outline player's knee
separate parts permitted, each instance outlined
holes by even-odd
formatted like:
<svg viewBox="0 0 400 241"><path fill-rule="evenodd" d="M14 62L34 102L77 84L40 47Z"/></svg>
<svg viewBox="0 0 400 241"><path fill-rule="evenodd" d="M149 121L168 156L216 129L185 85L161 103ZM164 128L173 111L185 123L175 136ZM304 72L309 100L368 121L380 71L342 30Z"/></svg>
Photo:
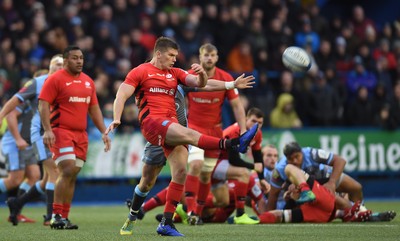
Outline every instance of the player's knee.
<svg viewBox="0 0 400 241"><path fill-rule="evenodd" d="M7 188L10 190L15 188L19 186L22 182L24 178L24 176L22 175L15 175L13 176L9 179L9 180L8 184L11 185Z"/></svg>
<svg viewBox="0 0 400 241"><path fill-rule="evenodd" d="M190 173L196 173L198 176L200 173L203 165L203 161L199 160L194 160L189 163L189 169Z"/></svg>
<svg viewBox="0 0 400 241"><path fill-rule="evenodd" d="M185 167L181 167L183 168L177 168L177 169L173 171L172 176L173 174L174 178L178 179L182 179L184 180L186 179L187 171Z"/></svg>

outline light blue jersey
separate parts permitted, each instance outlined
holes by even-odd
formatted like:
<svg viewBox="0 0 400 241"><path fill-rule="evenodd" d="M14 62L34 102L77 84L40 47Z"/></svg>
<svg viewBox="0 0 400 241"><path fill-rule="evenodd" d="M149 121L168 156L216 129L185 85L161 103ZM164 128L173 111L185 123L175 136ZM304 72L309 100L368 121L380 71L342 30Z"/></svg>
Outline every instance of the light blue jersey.
<svg viewBox="0 0 400 241"><path fill-rule="evenodd" d="M276 208L277 209L281 210L285 208L286 203L283 197L284 192L282 191L281 191L278 197ZM264 168L264 177L266 181L270 184L271 184L272 174L273 174L273 170L269 170L268 168ZM267 197L267 201L268 200L268 196L267 195L266 199Z"/></svg>
<svg viewBox="0 0 400 241"><path fill-rule="evenodd" d="M305 171L312 169L319 169L320 164L330 165L334 154L323 150L309 147L302 148L303 158L303 162L300 168ZM288 179L284 171L287 164L287 159L284 155L277 164L272 174L271 181L271 185L277 188L281 188L282 184Z"/></svg>
<svg viewBox="0 0 400 241"><path fill-rule="evenodd" d="M39 161L45 160L51 157L51 153L47 147L43 143L42 135L43 133L41 123L40 115L38 111L38 101L39 103L38 97L45 81L48 77L47 74L32 79L15 95L18 98L22 101L30 104L32 109L34 113L31 122L30 131L31 137L31 142L35 151L35 153Z"/></svg>

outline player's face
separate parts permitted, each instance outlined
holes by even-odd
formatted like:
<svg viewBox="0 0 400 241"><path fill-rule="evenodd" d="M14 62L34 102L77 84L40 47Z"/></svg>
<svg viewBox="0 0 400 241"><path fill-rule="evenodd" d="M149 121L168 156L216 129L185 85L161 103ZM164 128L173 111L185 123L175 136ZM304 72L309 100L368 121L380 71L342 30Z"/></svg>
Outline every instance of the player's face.
<svg viewBox="0 0 400 241"><path fill-rule="evenodd" d="M302 162L303 160L303 156L302 152L296 152L294 153L288 158L287 159L288 164L290 164L294 165L299 168L301 168Z"/></svg>
<svg viewBox="0 0 400 241"><path fill-rule="evenodd" d="M168 48L167 51L163 52L160 51L156 54L158 54L158 58L161 65L161 69L167 69L167 70L171 69L174 65L176 61L176 59L178 55L178 50L172 48Z"/></svg>
<svg viewBox="0 0 400 241"><path fill-rule="evenodd" d="M251 116L247 118L246 122L246 126L248 130L249 129L256 123L260 124L259 125L259 127L257 128L261 129L263 124L263 118L261 117L259 118L254 115L251 115Z"/></svg>
<svg viewBox="0 0 400 241"><path fill-rule="evenodd" d="M274 169L276 164L278 160L278 150L275 148L273 148L268 146L263 149L263 157L264 165L267 169L272 170Z"/></svg>
<svg viewBox="0 0 400 241"><path fill-rule="evenodd" d="M83 54L81 50L71 50L69 53L68 57L65 59L66 63L66 69L71 73L75 75L81 73L83 68L84 59Z"/></svg>
<svg viewBox="0 0 400 241"><path fill-rule="evenodd" d="M203 68L207 71L208 71L214 68L218 60L218 56L217 51L212 51L210 52L204 51L200 54L199 59L200 57L200 62Z"/></svg>

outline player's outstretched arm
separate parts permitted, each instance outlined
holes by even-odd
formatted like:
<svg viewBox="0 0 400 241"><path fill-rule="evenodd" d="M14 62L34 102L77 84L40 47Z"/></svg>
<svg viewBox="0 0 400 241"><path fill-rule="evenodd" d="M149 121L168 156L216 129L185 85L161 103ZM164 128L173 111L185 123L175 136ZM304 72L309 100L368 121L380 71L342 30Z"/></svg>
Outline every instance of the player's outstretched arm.
<svg viewBox="0 0 400 241"><path fill-rule="evenodd" d="M202 88L198 88L198 91L216 91L227 90L236 88L241 89L253 88L253 86L255 83L254 79L255 79L253 75L246 76L246 78L243 73L234 81L227 82L214 79L209 79L206 86Z"/></svg>

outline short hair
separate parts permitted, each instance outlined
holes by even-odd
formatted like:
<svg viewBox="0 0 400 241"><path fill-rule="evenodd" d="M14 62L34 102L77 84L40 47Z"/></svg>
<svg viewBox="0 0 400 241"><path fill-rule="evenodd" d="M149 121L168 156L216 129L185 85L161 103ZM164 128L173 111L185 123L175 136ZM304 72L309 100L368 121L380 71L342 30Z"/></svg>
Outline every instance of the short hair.
<svg viewBox="0 0 400 241"><path fill-rule="evenodd" d="M157 39L154 48L154 52L158 51L163 52L165 52L170 48L174 49L179 50L179 46L178 45L173 39L166 37L162 36Z"/></svg>
<svg viewBox="0 0 400 241"><path fill-rule="evenodd" d="M300 145L296 142L292 142L288 143L284 146L283 153L286 157L287 158L288 158L294 153L301 152L302 150Z"/></svg>
<svg viewBox="0 0 400 241"><path fill-rule="evenodd" d="M199 49L199 53L200 55L205 52L210 52L214 51L218 52L218 51L217 47L210 43L205 43L207 44L203 44Z"/></svg>
<svg viewBox="0 0 400 241"><path fill-rule="evenodd" d="M58 57L63 58L63 55L61 54L57 54L53 56L52 56L50 60L50 62Z"/></svg>
<svg viewBox="0 0 400 241"><path fill-rule="evenodd" d="M260 109L256 107L251 107L253 108L250 108L247 112L246 116L249 117L253 115L254 115L258 118L264 118L264 114Z"/></svg>
<svg viewBox="0 0 400 241"><path fill-rule="evenodd" d="M64 49L63 56L64 60L66 58L68 58L70 51L78 50L82 50L77 46L75 45L71 45L69 46Z"/></svg>

